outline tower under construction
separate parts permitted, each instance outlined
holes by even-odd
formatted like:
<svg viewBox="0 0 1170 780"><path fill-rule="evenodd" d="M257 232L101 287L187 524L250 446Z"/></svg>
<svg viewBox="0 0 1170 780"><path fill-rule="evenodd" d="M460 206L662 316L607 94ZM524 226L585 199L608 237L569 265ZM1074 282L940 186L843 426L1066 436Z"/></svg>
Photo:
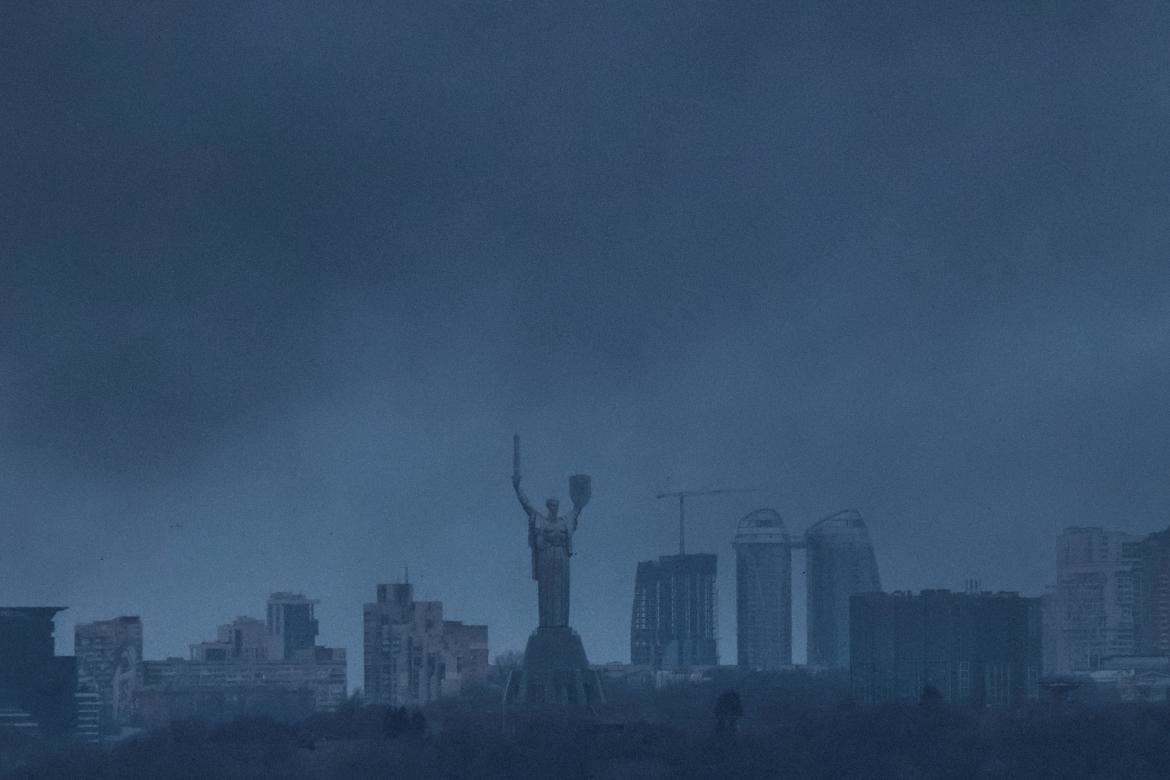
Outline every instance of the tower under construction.
<svg viewBox="0 0 1170 780"><path fill-rule="evenodd" d="M694 666L713 666L718 664L717 638L718 624L716 585L716 556L712 554L680 554L638 563L631 628L631 663L659 669L676 669Z"/></svg>

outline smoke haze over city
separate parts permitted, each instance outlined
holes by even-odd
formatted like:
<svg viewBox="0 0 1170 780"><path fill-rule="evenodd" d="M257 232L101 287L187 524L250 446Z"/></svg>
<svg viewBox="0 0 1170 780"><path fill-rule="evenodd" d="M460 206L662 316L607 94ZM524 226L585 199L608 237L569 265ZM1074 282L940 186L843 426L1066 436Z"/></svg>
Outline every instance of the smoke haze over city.
<svg viewBox="0 0 1170 780"><path fill-rule="evenodd" d="M123 614L142 615L147 656L178 655L236 615L260 615L268 594L289 589L317 597L323 643L351 648L350 686L360 681L361 604L407 569L419 597L444 601L445 617L489 625L492 653L521 648L536 621L524 519L509 485L512 433L523 436L525 489L568 502L567 475L592 474L594 495L575 539L572 616L592 661L627 660L635 564L677 550L677 505L656 493L720 487L759 489L688 504L687 550L719 554L720 659L736 659L731 544L738 518L759 507L775 507L793 533L847 507L864 516L886 590L982 585L1037 594L1055 578L1054 540L1064 526L1100 524L1144 534L1170 522L1170 278L1169 9L1155 4L812 4L264 3L5 3L0 26L0 521L4 603L68 605L57 621L60 651L69 651L73 624Z"/></svg>

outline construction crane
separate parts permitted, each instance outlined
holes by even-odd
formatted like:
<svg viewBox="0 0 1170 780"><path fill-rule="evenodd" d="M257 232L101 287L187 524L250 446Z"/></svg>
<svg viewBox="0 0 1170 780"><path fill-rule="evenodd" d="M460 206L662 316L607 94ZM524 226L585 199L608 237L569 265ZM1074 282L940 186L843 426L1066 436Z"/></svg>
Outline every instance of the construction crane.
<svg viewBox="0 0 1170 780"><path fill-rule="evenodd" d="M738 494L756 492L757 488L747 488L743 489L718 489L695 491L680 491L657 494L656 499L675 497L679 498L679 529L680 555L685 555L685 501L687 497L717 495Z"/></svg>

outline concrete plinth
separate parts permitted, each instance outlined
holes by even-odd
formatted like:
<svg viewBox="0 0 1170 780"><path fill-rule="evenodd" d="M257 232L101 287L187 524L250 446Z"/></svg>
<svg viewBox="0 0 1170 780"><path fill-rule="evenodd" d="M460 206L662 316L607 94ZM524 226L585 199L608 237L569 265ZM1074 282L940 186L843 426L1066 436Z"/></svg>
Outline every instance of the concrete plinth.
<svg viewBox="0 0 1170 780"><path fill-rule="evenodd" d="M504 697L505 707L538 708L553 708L569 712L595 712L597 707L605 702L599 674L589 667L580 637L569 627L540 627L528 639L523 666L510 673Z"/></svg>

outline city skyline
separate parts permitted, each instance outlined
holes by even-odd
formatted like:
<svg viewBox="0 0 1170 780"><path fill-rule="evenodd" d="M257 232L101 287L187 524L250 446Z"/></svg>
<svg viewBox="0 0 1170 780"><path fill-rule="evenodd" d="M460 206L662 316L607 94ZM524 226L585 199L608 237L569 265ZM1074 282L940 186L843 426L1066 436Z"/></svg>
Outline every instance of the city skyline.
<svg viewBox="0 0 1170 780"><path fill-rule="evenodd" d="M1069 526L1062 530L1061 534L1054 538L1054 562L1052 584L1045 587L1042 592L1026 592L1021 594L1031 598L1045 597L1054 599L1053 604L1054 608L1062 612L1069 609L1063 600L1063 590L1065 561L1069 555L1067 551L1067 539L1094 535L1100 537L1115 537L1124 541L1113 543L1116 545L1125 544L1133 547L1133 552L1127 553L1131 557L1137 553L1144 539L1161 540L1169 531L1158 529L1149 530L1145 533L1126 534L1112 529L1103 529L1099 527L1089 527ZM91 625L83 625L81 620L69 622L63 621L61 616L69 611L69 606L48 607L32 605L24 605L19 608L50 609L60 612L54 620L58 627L64 626L68 627L89 628L108 623L112 624L122 620L130 619L140 621L141 615L129 615L124 611L120 613L116 609L108 612L105 617L95 618L91 621ZM1050 635L1052 658L1052 670L1056 673L1065 673L1069 671L1087 671L1097 668L1097 662L1074 664L1070 667L1067 662L1063 660L1066 650L1062 649L1067 641L1059 631ZM316 636L319 629L317 620L313 619L313 609L320 603L318 599L307 599L302 593L294 593L286 590L273 592L269 598L269 621L273 620L271 614L273 604L286 602L290 603L310 605L307 620L311 625L312 636ZM216 645L216 640L209 641L186 641L184 652L174 653L165 652L152 656L158 659L166 658L170 659L195 657L197 648ZM1142 646L1131 637L1128 645L1117 645L1115 649L1108 649L1108 642L1101 644L1102 650L1096 651L1098 656L1120 655L1124 656L1138 654ZM974 592L993 593L1021 593L1018 591L993 586L989 589L981 587L988 584L976 579L967 579L962 583L969 593L974 588ZM810 662L797 644L796 633L794 629L791 633L791 664L802 665ZM263 631L264 621L245 615L239 615L229 624L222 624L219 629L221 634L239 624L258 624ZM810 531L826 521L834 521L840 518L853 518L853 522L862 522L854 510L845 510L825 517L810 526ZM807 590L807 583L802 585L797 579L791 579L787 586L778 590L776 596L782 600L795 598L791 594L799 588ZM804 613L804 606L794 610L790 606L787 611L790 624L795 627L799 621L807 630L807 622L810 613ZM393 585L385 584L378 586L380 592L386 587L406 588L413 592L414 585L409 578L409 567L405 567L403 575L393 581ZM914 591L908 588L881 588L880 584L875 588L860 588L854 592L862 593L908 594ZM781 546L797 550L798 554L803 553L806 543L803 535L791 538L784 534L785 541L779 543ZM739 631L739 620L735 616L730 627L725 625L721 631L717 625L714 635L718 641L729 634L734 637ZM669 561L680 557L673 554L660 557L658 562L638 562L637 569L639 578L643 567L661 565L663 561ZM349 673L351 690L362 689L361 672L350 668ZM68 634L57 633L57 655L70 655L74 649L60 643ZM776 516L775 511L768 509L759 509L740 519L740 522L759 516ZM502 653L515 652L516 647L490 647L490 659ZM697 559L710 559L706 562L713 565L718 555L706 553L692 553L688 556ZM720 657L720 664L737 666L737 662L725 656L725 650L719 649L715 651ZM920 588L920 590L947 590L955 585L948 582ZM876 552L867 540L863 544L863 557L876 557ZM598 664L631 662L638 663L632 659L609 659L595 662ZM734 557L729 564L735 569L732 576L738 576L738 569L741 562ZM736 612L731 613L736 616L740 608L738 592L731 595L736 604ZM1074 618L1070 612L1070 626L1077 626L1076 620L1084 618ZM151 653L142 651L139 658L151 658ZM634 615L636 624L638 613L637 598L636 597ZM141 643L141 622L138 622L139 642ZM633 633L627 635L631 644L635 641ZM1093 543L1090 543L1088 556L1092 556ZM1105 596L1105 603L1117 596ZM1107 559L1102 559L1102 565L1109 566ZM732 545L740 543L738 534ZM1154 650L1153 639L1147 649ZM279 656L280 650L268 650L275 653ZM807 568L807 560L800 563ZM1085 571L1096 571L1091 566ZM783 521L779 521L781 530L783 530ZM861 574L863 580L870 574ZM371 605L367 602L365 606L367 611ZM733 649L739 643L731 642ZM442 604L441 600L429 603ZM1087 554L1082 552L1077 554L1083 557ZM1118 554L1118 549L1114 549L1114 556ZM1108 544L1105 549L1108 556ZM352 682L356 676L357 683ZM878 576L875 570L873 577ZM1079 596L1082 600L1087 596ZM840 609L834 609L835 614ZM222 636L218 641L223 642Z"/></svg>
<svg viewBox="0 0 1170 780"><path fill-rule="evenodd" d="M488 625L445 619L442 601L417 601L405 574L400 583L377 585L375 602L364 603L361 700L370 706L419 707L460 694L467 683L506 690L504 707L515 716L527 707L584 705L592 717L604 702L602 672L647 686L702 683L718 666L737 667L740 675L791 670L791 550L807 550L810 668L846 671L857 703L868 706L896 700L998 707L1039 701L1080 688L1089 701L1156 701L1170 689L1167 568L1170 528L1138 537L1099 527L1068 527L1054 540L1056 586L1040 596L986 588L969 579L962 594L943 588L883 591L864 520L854 509L833 513L794 538L774 510L758 510L739 520L737 534L737 635L749 634L737 664L720 663L715 554L691 552L639 562L630 628L630 664L588 664L579 639L567 625L548 623L564 614L541 606L541 622L517 668L505 662L493 680ZM336 710L348 695L348 650L318 644L317 599L290 590L270 593L264 621L242 615L218 627L215 639L190 643L190 657L148 658L141 617L124 615L77 626L75 655L56 653L54 617L67 606L4 606L5 718L18 729L28 725L94 742L127 728L157 729L185 718L219 719L251 713L295 721ZM541 692L561 683L566 668L586 675L546 701ZM588 476L576 475L572 484L578 509L588 500ZM572 635L576 649L559 654L548 649ZM533 646L544 644L543 662L532 665ZM526 683L531 667L549 674Z"/></svg>
<svg viewBox="0 0 1170 780"><path fill-rule="evenodd" d="M1063 3L1028 9L977 3L960 15L938 6L721 4L465 7L409 2L337 9L317 3L246 4L219 15L181 4L144 3L133 12L51 0L11 4L1 35L0 185L0 524L5 603L60 604L63 653L75 623L141 614L150 656L182 654L193 625L213 625L282 588L315 594L328 646L360 647L360 603L408 565L419 596L491 627L493 649L521 649L533 623L533 591L508 478L512 433L527 441L525 485L534 502L563 493L565 474L591 473L595 495L577 533L573 619L591 661L624 660L636 563L674 552L675 512L657 493L757 485L765 492L688 506L687 549L719 555L720 656L735 658L733 537L738 517L771 506L795 529L849 506L865 517L887 590L957 587L966 579L1034 595L1053 583L1052 541L1065 526L1103 525L1138 534L1165 527L1170 499L1170 361L1170 239L1162 212L1170 197L1170 152L1162 133L1170 66L1165 12L1138 4L1106 9ZM798 660L807 644L797 609L793 640Z"/></svg>
<svg viewBox="0 0 1170 780"><path fill-rule="evenodd" d="M735 618L736 606L734 534L724 541L725 550L712 554L724 560L723 571L718 575L717 595L724 617L718 633L720 663L734 665L737 646L736 638L737 624ZM805 610L807 595L807 584L802 576L807 568L802 541L795 543L797 559L795 563L805 568L801 572L793 571L792 596L794 607L791 611L792 628L792 662L796 664L808 663L806 648L807 640L807 614ZM73 627L89 621L100 621L113 619L116 615L133 614L137 617L142 616L130 610L120 610L114 607L84 619L75 615L70 619L70 612L76 612L71 606L66 606L55 620L58 627L57 648L59 654L68 655L72 653L71 642ZM1016 588L988 582L977 577L972 578L995 591L1019 592L1028 596L1039 596L1058 588L1059 578L1059 569L1054 551L1050 548L1048 557L1052 558L1050 572L1038 575L1047 582L1041 588L1032 590ZM910 592L920 590L959 588L973 579L969 577L960 581L955 579L944 581L922 582L913 586L889 587L877 592ZM147 631L145 658L156 658L187 657L195 640L192 636L180 641L181 648L175 651L160 648L156 653ZM629 631L620 637L624 652L614 657L598 658L595 663L618 662L629 662ZM349 688L355 690L362 687L361 668L351 664L348 670ZM491 658L504 652L521 650L524 645L515 646L499 644L494 631L490 654ZM1156 525L1148 528L1136 530L1130 534L1135 538L1140 538L1162 530ZM401 569L408 573L385 579L394 582L409 582L410 563L405 563ZM323 639L324 643L344 647L361 648L361 640L350 646L341 642ZM816 519L808 524L810 528L825 519L847 513L844 511ZM333 628L322 633L323 637L336 636L347 632ZM513 605L513 612L523 613L531 606L523 603ZM880 543L874 543L872 552L880 562L882 556ZM226 611L214 605L209 605L212 612L218 611L222 613L219 619L225 619ZM449 603L442 593L423 594L432 597ZM671 521L670 512L665 512L663 520L668 527ZM1082 529L1073 526L1062 529L1061 534ZM338 611L338 605L334 604L327 614L334 615ZM490 622L477 616L469 616L474 620L490 624ZM253 601L248 594L242 594L242 601ZM667 530L667 550L672 535ZM636 561L630 560L630 568L632 573ZM172 609L179 611L180 604L173 604ZM632 591L635 577L631 575L630 582ZM730 578L730 592L724 591ZM443 582L444 577L439 577L431 581ZM279 588L272 595L289 595L279 592ZM623 623L619 620L623 628L628 627L628 621ZM728 603L732 606L729 612L725 610ZM708 554L696 549L696 554ZM239 614L247 615L247 608ZM612 623L608 632L614 632ZM428 579L425 572L421 579ZM667 558L675 553L666 553ZM1057 540L1055 535L1049 542ZM626 612L628 617L628 597ZM591 643L586 639L587 646ZM417 584L417 580L410 585Z"/></svg>

